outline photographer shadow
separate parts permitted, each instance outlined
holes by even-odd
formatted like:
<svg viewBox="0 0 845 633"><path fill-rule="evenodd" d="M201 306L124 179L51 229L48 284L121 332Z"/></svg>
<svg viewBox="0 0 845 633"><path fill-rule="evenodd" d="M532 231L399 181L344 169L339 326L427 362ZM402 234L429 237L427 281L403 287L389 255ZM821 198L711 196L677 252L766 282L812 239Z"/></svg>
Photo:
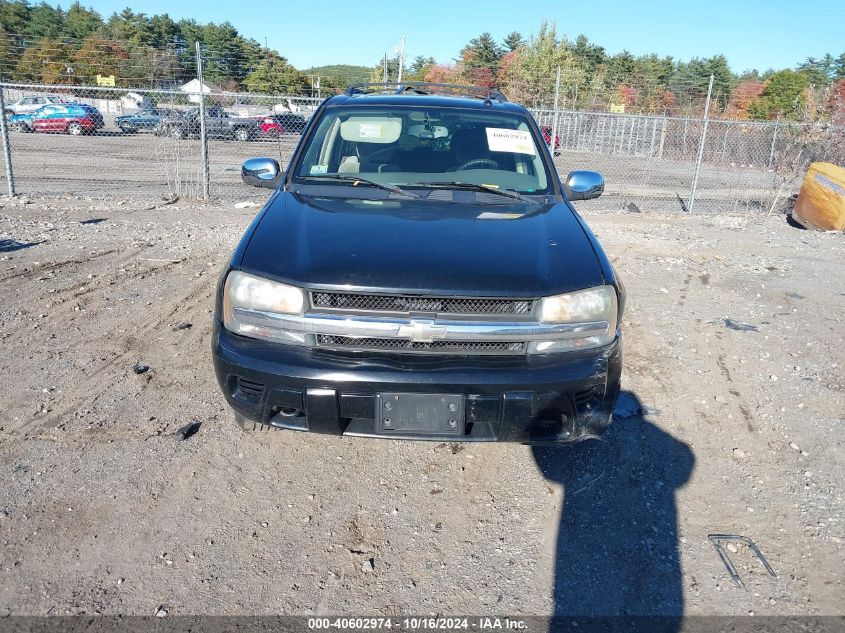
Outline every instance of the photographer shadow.
<svg viewBox="0 0 845 633"><path fill-rule="evenodd" d="M690 448L649 421L643 405L633 393L623 391L614 412L614 421L602 438L561 447L533 447L533 455L545 478L563 485L564 499L555 549L554 615L579 616L659 616L664 619L659 630L673 630L673 622L683 614L684 605L678 542L676 490L685 484L693 470L695 460Z"/></svg>

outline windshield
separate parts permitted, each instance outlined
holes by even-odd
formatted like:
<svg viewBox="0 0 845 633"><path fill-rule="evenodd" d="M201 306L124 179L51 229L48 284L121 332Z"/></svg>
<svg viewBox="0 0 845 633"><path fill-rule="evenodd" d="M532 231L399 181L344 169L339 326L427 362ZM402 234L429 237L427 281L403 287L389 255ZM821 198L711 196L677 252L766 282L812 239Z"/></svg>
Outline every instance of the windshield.
<svg viewBox="0 0 845 633"><path fill-rule="evenodd" d="M320 177L349 176L404 188L434 186L438 183L461 183L531 194L549 193L551 180L534 135L525 117L509 113L452 108L422 107L358 107L351 108L335 107L325 111L294 172L296 181L311 182Z"/></svg>

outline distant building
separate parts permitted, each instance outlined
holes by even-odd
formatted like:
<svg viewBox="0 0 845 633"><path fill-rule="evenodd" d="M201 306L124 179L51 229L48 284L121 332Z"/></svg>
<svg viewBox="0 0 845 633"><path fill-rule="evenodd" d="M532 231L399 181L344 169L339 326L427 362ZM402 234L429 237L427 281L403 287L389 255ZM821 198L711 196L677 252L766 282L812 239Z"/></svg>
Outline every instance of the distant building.
<svg viewBox="0 0 845 633"><path fill-rule="evenodd" d="M221 92L222 89L208 82L203 82L201 90L200 87L200 83L198 79L193 79L178 88L179 90L185 93L189 93L189 100L194 103L199 103L199 93L205 94L209 94L212 92Z"/></svg>

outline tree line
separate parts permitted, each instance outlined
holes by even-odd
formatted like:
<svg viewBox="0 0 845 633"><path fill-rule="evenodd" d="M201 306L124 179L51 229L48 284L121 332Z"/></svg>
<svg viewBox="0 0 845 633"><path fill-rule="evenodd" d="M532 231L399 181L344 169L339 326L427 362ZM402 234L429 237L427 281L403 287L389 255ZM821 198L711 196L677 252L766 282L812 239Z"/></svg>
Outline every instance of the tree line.
<svg viewBox="0 0 845 633"><path fill-rule="evenodd" d="M710 76L714 76L711 111L729 118L768 120L780 118L792 120L823 120L845 124L845 52L835 58L829 54L819 59L811 57L794 69L732 72L724 55L682 61L655 54L635 56L625 50L612 56L581 34L573 41L558 35L554 23L544 22L536 35L527 38L514 31L499 42L487 31L464 45L454 63L445 65L429 64L422 71L423 80L436 82L459 81L502 88L509 97L535 107L551 107L554 98L557 67L561 68L560 93L562 107L574 109L614 110L650 114L700 114L704 109Z"/></svg>
<svg viewBox="0 0 845 633"><path fill-rule="evenodd" d="M204 80L226 90L280 93L300 93L311 88L308 76L294 68L284 57L253 39L245 37L229 22L201 24L191 19L173 20L168 14L148 16L128 8L105 19L95 11L75 1L66 11L43 2L34 5L26 0L0 0L0 76L4 81L51 84L96 84L96 75L114 75L117 86L170 88L196 77L196 41L202 44Z"/></svg>
<svg viewBox="0 0 845 633"><path fill-rule="evenodd" d="M581 34L573 40L558 34L555 23L543 22L536 34L528 37L513 31L500 42L486 31L462 47L453 63L439 64L430 56L418 56L403 63L403 79L444 83L464 83L501 88L513 100L535 107L553 107L557 67L561 69L559 107L583 110L610 110L650 114L699 115L703 111L710 75L714 77L711 113L730 118L829 121L845 125L845 53L809 59L792 69L732 72L724 55L685 61L655 54L636 56L626 51L611 55ZM195 42L202 44L204 79L224 90L275 94L316 92L318 76L321 96L344 88L348 83L383 80L384 64L372 67L339 64L301 71L293 67L279 52L241 34L230 22L202 24L192 19L173 20L168 14L149 16L127 8L106 18L76 1L67 10L44 3L33 4L26 0L0 0L0 79L12 82L93 85L97 75L114 76L118 87L171 88L196 77ZM387 59L387 77L395 81L398 75L399 58Z"/></svg>

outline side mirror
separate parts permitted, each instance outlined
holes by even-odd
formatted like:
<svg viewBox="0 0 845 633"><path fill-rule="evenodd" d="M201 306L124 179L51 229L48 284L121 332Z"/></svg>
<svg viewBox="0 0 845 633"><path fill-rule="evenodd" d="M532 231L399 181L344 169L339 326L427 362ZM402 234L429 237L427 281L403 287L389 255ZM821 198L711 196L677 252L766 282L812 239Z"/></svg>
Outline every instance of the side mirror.
<svg viewBox="0 0 845 633"><path fill-rule="evenodd" d="M241 178L244 183L256 187L273 189L278 188L281 171L279 164L276 160L269 158L253 158L245 161L242 166Z"/></svg>
<svg viewBox="0 0 845 633"><path fill-rule="evenodd" d="M565 184L568 194L569 199L573 201L593 199L598 197L603 193L605 184L603 176L598 172L582 170L577 170L569 173Z"/></svg>

